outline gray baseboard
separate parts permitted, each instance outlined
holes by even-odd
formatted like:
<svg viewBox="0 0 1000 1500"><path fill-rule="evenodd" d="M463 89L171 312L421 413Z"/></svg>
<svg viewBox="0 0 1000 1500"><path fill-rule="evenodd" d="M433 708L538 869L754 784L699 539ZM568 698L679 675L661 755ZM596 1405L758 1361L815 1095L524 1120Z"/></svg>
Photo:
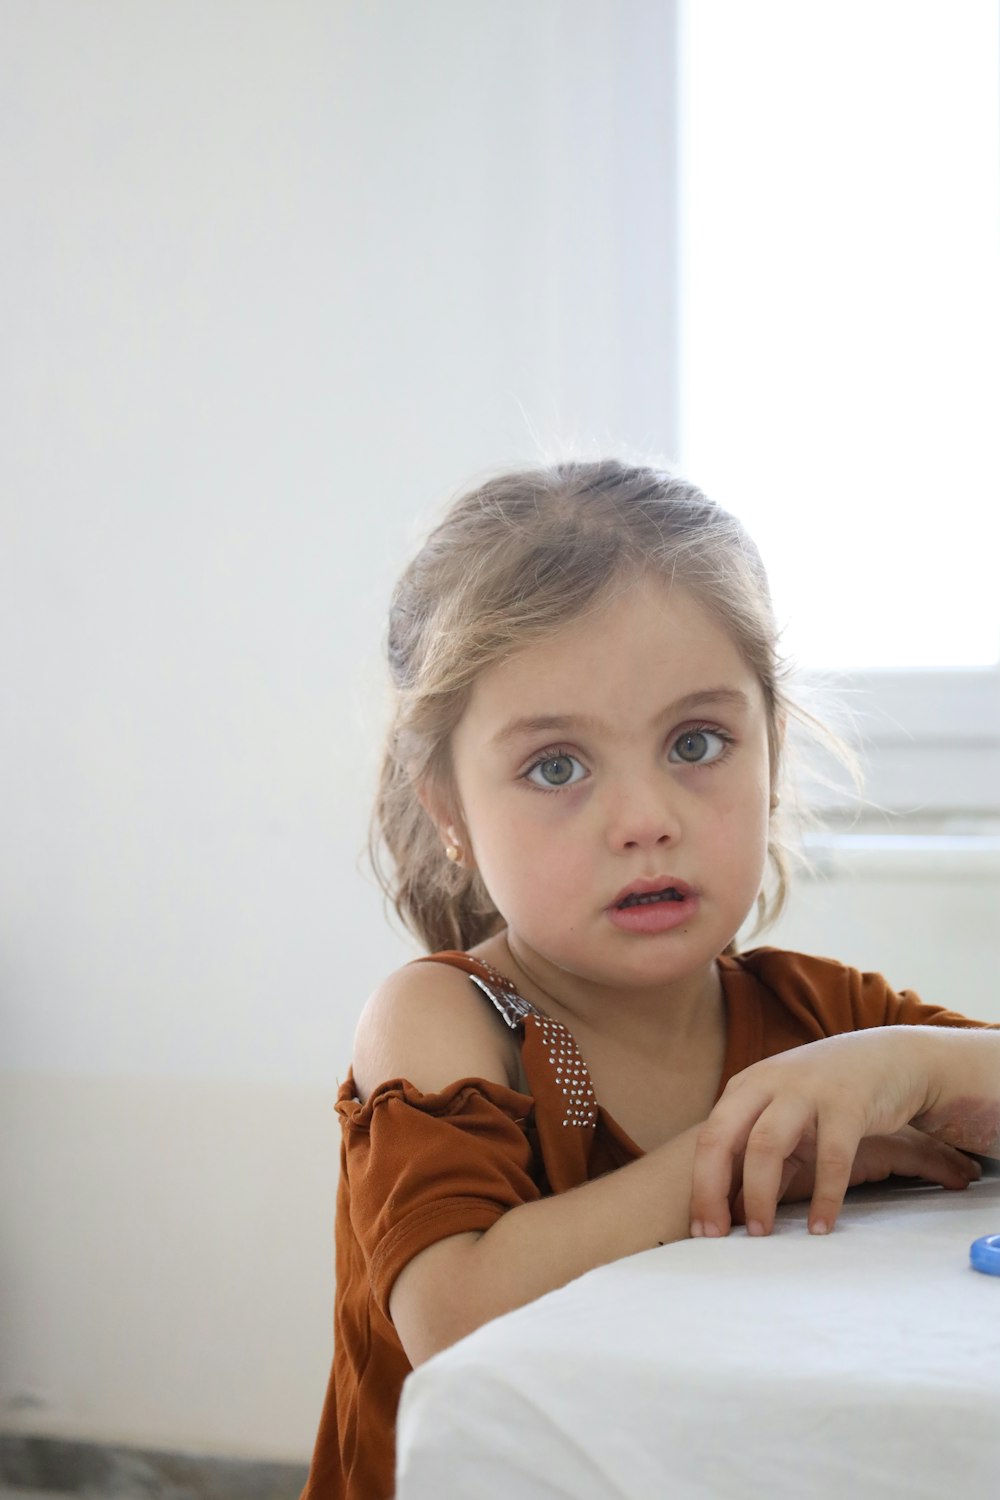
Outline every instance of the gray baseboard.
<svg viewBox="0 0 1000 1500"><path fill-rule="evenodd" d="M0 1484L26 1491L52 1492L98 1500L298 1500L308 1470L305 1465L220 1458L0 1432Z"/></svg>

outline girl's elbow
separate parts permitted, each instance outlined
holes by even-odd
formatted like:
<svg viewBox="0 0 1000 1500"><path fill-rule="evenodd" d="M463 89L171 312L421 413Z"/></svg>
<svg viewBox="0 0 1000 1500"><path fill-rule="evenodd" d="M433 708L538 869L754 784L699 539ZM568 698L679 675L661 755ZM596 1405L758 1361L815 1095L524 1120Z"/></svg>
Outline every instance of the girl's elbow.
<svg viewBox="0 0 1000 1500"><path fill-rule="evenodd" d="M471 1252L482 1235L477 1232L450 1237L419 1253L399 1274L389 1296L389 1314L408 1360L414 1368L456 1343L487 1321L491 1314L483 1309L477 1296Z"/></svg>

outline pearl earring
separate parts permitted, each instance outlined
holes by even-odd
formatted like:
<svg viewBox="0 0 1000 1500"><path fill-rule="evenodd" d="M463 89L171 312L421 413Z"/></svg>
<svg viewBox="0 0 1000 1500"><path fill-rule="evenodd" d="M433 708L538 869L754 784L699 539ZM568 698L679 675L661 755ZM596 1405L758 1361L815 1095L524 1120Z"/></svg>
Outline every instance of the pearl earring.
<svg viewBox="0 0 1000 1500"><path fill-rule="evenodd" d="M462 852L460 842L458 836L454 827L450 826L446 830L448 841L445 846L444 850L446 858L451 862L456 863L460 861Z"/></svg>

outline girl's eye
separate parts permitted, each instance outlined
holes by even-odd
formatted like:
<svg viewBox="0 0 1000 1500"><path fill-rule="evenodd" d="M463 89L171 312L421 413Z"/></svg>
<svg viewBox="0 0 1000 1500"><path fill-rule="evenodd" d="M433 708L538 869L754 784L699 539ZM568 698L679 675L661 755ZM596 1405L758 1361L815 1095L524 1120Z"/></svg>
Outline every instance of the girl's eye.
<svg viewBox="0 0 1000 1500"><path fill-rule="evenodd" d="M688 730L678 737L671 749L669 759L673 761L689 764L705 765L717 760L727 749L731 741L721 733L707 729Z"/></svg>
<svg viewBox="0 0 1000 1500"><path fill-rule="evenodd" d="M526 779L534 785L547 789L554 789L577 783L586 773L584 767L573 755L561 753L546 757L532 766L526 774Z"/></svg>

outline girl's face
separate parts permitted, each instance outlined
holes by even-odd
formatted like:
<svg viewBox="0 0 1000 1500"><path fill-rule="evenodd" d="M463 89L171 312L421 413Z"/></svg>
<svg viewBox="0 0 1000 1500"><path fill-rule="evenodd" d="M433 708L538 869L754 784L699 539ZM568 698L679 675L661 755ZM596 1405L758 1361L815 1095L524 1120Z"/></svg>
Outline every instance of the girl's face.
<svg viewBox="0 0 1000 1500"><path fill-rule="evenodd" d="M717 619L687 593L644 577L597 612L481 673L452 741L453 767L467 849L508 929L508 941L541 971L555 969L606 986L660 985L704 975L747 917L761 886L766 856L770 787L766 713L760 684Z"/></svg>

